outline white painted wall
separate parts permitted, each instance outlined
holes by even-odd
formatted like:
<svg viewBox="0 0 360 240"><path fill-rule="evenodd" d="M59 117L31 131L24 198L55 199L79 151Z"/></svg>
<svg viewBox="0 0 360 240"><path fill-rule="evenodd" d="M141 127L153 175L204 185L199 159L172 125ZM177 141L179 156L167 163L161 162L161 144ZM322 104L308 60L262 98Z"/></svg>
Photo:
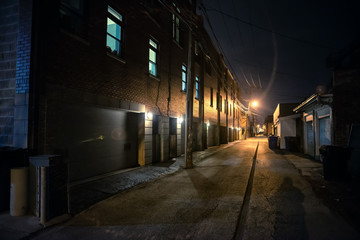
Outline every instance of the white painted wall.
<svg viewBox="0 0 360 240"><path fill-rule="evenodd" d="M280 123L280 145L280 149L284 149L286 148L285 137L295 137L296 135L296 118L281 118L279 119Z"/></svg>

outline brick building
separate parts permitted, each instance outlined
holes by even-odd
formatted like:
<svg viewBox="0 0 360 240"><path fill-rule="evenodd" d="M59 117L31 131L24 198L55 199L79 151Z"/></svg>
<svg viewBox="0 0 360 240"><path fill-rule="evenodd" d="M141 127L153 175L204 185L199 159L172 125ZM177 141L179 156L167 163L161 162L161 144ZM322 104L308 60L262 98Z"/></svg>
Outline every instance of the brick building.
<svg viewBox="0 0 360 240"><path fill-rule="evenodd" d="M35 0L31 1L19 0L15 1L2 1L0 8L2 20L0 24L2 40L0 70L1 101L0 110L0 146L9 146L28 149L32 155L59 154L67 160L69 168L69 182L74 182L125 168L167 160L185 153L186 98L189 84L193 90L192 149L194 151L240 139L243 113L241 108L239 87L205 30L201 17L195 14L195 1L141 0L131 1L107 1L61 0L53 1Z"/></svg>

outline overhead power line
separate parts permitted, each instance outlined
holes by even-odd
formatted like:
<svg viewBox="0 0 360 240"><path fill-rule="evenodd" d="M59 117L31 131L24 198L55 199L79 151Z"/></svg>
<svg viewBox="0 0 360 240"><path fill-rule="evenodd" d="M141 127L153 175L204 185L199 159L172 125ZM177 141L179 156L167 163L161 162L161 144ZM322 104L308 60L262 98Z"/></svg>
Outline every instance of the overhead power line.
<svg viewBox="0 0 360 240"><path fill-rule="evenodd" d="M215 40L220 52L224 55L223 56L225 59L231 70L231 71L234 75L236 80L240 83L240 79L237 75L232 66L231 63L227 57L224 50L223 49L220 43L220 42L217 37L214 30L207 13L206 9L202 3L201 5L201 10L202 10L208 24Z"/></svg>
<svg viewBox="0 0 360 240"><path fill-rule="evenodd" d="M293 37L287 35L279 32L276 32L270 29L251 23L243 20L235 16L229 14L217 9L209 8L205 8L203 5L202 7L207 11L213 11L221 14L228 17L236 20L242 23L250 26L255 27L261 30L271 33L273 33L279 36L292 40L310 45L316 46L322 48L333 50L339 50L339 49L329 46L322 44L316 43Z"/></svg>

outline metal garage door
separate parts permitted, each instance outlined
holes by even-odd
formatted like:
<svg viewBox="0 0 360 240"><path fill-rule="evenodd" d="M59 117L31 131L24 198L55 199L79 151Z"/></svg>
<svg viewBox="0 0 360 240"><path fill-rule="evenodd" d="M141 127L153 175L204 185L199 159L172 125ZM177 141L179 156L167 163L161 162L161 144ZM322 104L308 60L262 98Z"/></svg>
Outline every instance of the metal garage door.
<svg viewBox="0 0 360 240"><path fill-rule="evenodd" d="M319 124L320 132L319 130L320 138L320 146L325 145L331 145L331 124L330 117L325 117L320 119L319 120Z"/></svg>
<svg viewBox="0 0 360 240"><path fill-rule="evenodd" d="M307 154L312 155L310 156L314 156L314 136L312 123L313 123L311 120L310 122L306 122L307 130Z"/></svg>
<svg viewBox="0 0 360 240"><path fill-rule="evenodd" d="M129 167L137 166L138 127L140 114L117 110L83 106L68 106L57 109L57 116L56 125L53 123L47 123L51 132L53 143L59 150L69 161L69 177L71 182Z"/></svg>

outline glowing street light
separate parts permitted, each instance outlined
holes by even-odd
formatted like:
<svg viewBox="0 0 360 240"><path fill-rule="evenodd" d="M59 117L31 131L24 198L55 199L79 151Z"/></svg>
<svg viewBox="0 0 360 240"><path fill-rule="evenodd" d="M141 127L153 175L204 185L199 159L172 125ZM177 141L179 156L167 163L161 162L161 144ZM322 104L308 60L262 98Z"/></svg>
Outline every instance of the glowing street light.
<svg viewBox="0 0 360 240"><path fill-rule="evenodd" d="M250 102L252 107L258 107L259 104L258 101L254 100L255 101Z"/></svg>
<svg viewBox="0 0 360 240"><path fill-rule="evenodd" d="M247 137L248 121L249 112L250 114L251 112L251 107L255 108L259 106L259 102L256 100L252 100L254 101L249 101L247 113L246 111L246 121L245 136L245 140Z"/></svg>

